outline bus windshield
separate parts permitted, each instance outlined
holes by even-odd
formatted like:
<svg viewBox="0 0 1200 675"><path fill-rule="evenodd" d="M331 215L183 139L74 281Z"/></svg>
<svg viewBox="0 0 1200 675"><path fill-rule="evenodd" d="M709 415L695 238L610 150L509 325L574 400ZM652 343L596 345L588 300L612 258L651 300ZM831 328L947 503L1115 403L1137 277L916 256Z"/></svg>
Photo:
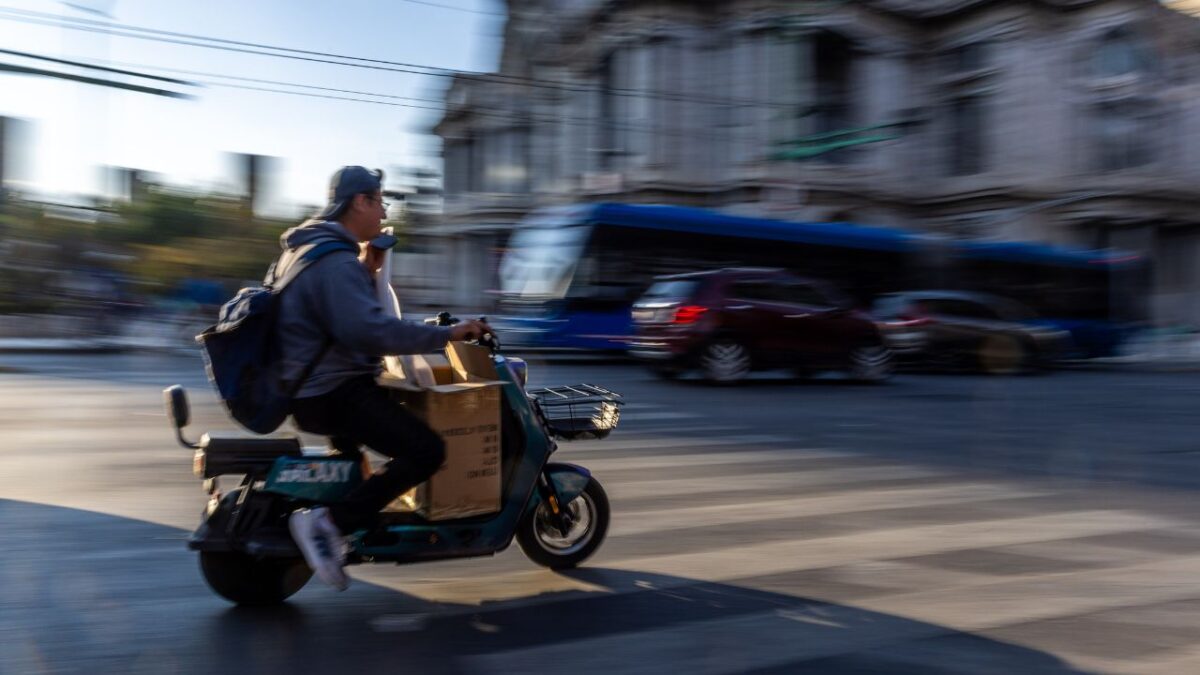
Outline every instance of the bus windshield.
<svg viewBox="0 0 1200 675"><path fill-rule="evenodd" d="M532 223L516 230L511 237L499 273L501 291L505 296L526 299L555 299L564 297L570 285L590 229L587 225L548 226L543 223Z"/></svg>

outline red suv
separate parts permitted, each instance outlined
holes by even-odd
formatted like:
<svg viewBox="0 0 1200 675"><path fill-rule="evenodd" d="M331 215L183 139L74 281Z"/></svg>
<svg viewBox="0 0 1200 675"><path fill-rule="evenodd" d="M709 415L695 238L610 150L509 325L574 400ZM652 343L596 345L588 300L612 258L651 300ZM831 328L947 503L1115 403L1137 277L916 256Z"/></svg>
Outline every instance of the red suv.
<svg viewBox="0 0 1200 675"><path fill-rule="evenodd" d="M647 362L657 372L668 377L697 366L709 380L726 383L740 380L756 369L789 368L805 374L839 369L862 381L882 381L892 374L892 359L874 322L851 308L850 303L824 282L800 278L776 269L736 268L662 277L631 308L635 332L629 353Z"/></svg>

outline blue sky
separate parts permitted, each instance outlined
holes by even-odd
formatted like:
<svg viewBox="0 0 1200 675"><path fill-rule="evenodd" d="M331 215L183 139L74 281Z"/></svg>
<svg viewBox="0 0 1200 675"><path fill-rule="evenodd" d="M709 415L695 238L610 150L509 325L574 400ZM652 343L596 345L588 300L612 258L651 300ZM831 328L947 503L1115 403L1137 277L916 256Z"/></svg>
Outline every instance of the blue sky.
<svg viewBox="0 0 1200 675"><path fill-rule="evenodd" d="M0 114L34 121L31 164L24 176L32 189L49 194L94 193L102 189L96 166L108 165L135 167L161 173L169 182L204 187L229 183L233 175L227 152L251 152L280 157L275 207L322 201L330 173L345 163L376 167L437 166L436 143L425 132L437 115L431 111L213 87L196 88L194 100L169 99L45 78L0 74ZM117 23L310 50L469 70L493 70L499 54L500 0L435 0L439 3L474 10L480 13L456 11L396 0L340 0L331 3L312 0L72 0L76 4L109 10ZM437 100L447 81L443 78L368 70L166 44L10 21L0 16L0 47L74 60L148 65ZM0 0L0 9L24 9L87 19L100 18L53 0ZM46 67L42 64L3 56L3 61ZM173 75L185 79L204 79L198 76Z"/></svg>

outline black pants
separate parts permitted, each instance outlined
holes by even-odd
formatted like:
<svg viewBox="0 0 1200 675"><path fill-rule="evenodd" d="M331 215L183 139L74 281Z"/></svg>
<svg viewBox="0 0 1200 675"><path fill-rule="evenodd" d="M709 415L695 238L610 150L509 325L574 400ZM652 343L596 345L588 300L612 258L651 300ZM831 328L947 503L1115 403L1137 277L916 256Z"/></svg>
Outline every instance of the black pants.
<svg viewBox="0 0 1200 675"><path fill-rule="evenodd" d="M438 470L445 460L444 440L396 400L391 391L378 385L370 375L350 379L331 392L315 397L295 399L292 404L292 416L302 431L329 436L332 446L351 459L361 459L360 448L362 444L391 459L383 468L349 493L343 502L329 506L334 522L345 534L373 526L380 511L397 496L427 479Z"/></svg>

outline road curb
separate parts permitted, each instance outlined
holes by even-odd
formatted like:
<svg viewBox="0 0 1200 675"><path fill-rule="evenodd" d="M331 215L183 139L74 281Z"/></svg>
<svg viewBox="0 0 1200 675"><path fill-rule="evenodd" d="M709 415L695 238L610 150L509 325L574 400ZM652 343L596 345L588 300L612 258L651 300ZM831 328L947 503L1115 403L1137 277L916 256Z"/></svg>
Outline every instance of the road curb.
<svg viewBox="0 0 1200 675"><path fill-rule="evenodd" d="M47 339L2 339L0 343L0 354L63 354L67 353L78 354L92 354L113 353L126 351L126 347L106 341L93 340Z"/></svg>
<svg viewBox="0 0 1200 675"><path fill-rule="evenodd" d="M1098 359L1067 362L1064 366L1069 370L1118 372L1122 371L1137 372L1195 372L1200 371L1200 361L1188 359L1174 361L1170 360L1136 359L1118 357L1111 359Z"/></svg>

